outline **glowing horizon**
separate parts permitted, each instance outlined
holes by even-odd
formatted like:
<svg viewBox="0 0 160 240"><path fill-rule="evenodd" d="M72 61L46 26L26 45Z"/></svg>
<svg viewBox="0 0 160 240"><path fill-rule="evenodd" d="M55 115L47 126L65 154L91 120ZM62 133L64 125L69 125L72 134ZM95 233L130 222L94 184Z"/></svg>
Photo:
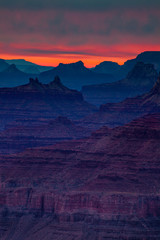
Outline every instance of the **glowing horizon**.
<svg viewBox="0 0 160 240"><path fill-rule="evenodd" d="M81 61L83 62L86 67L90 68L94 67L104 61L110 61L118 63L119 65L123 65L127 60L133 59L137 57L137 55L145 51L159 51L160 48L154 45L152 50L151 45L149 48L145 48L140 51L140 50L136 53L129 54L125 56L113 56L115 57L109 56L111 57L99 56L82 55L78 55L68 54L70 55L62 54L58 54L54 56L37 56L27 55L19 54L21 55L11 54L2 54L1 53L0 58L6 60L11 60L22 59L39 65L46 66L56 67L57 66L61 63L67 64L76 62ZM137 48L140 49L140 48L141 47Z"/></svg>
<svg viewBox="0 0 160 240"><path fill-rule="evenodd" d="M17 59L22 58L41 65L47 65L56 66L60 63L70 63L82 60L87 67L92 67L104 61L113 61L122 64L127 60L135 58L140 53L146 51L160 51L160 33L159 29L160 21L160 2L156 1L148 2L140 1L112 0L99 0L83 2L79 0L75 1L70 1L58 0L52 1L48 0L44 1L40 0L38 2L25 0L21 1L17 0L13 1L9 0L7 1L0 1L0 48L1 58Z"/></svg>
<svg viewBox="0 0 160 240"><path fill-rule="evenodd" d="M131 59L131 58L116 58L104 57L92 59L90 60L82 57L82 58L61 58L54 58L44 57L26 56L18 56L10 55L12 56L6 55L1 55L0 58L6 60L15 60L22 59L33 63L39 65L43 66L56 67L61 63L66 64L74 63L80 61L82 61L83 62L85 67L90 68L94 67L102 62L106 61L110 61L118 63L119 65L123 65L126 61ZM132 59L134 58L138 55L135 55Z"/></svg>
<svg viewBox="0 0 160 240"><path fill-rule="evenodd" d="M109 61L116 62L120 65L124 65L122 64L127 60L129 59L125 58L121 58L103 57L97 57L93 59L90 59L86 56L83 57L83 55L81 58L77 56L63 57L45 57L27 56L21 56L11 55L11 56L7 54L8 55L0 55L0 58L6 60L14 60L23 59L25 60L39 65L46 66L56 67L57 66L61 63L67 64L76 62L81 61L83 62L86 67L91 68L99 64L104 61Z"/></svg>

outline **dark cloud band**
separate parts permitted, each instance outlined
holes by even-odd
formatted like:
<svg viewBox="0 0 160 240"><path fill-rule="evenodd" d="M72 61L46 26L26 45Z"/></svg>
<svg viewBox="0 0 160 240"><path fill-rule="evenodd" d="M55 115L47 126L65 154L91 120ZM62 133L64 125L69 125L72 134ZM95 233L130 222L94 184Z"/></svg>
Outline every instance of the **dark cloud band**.
<svg viewBox="0 0 160 240"><path fill-rule="evenodd" d="M139 9L139 8L144 9L149 8L147 9L154 8L159 8L160 6L160 1L158 0L154 0L150 1L146 0L86 0L44 0L13 0L0 0L0 7L2 8L15 9L61 9L78 10L82 10L86 11L91 10L95 11L102 10L106 10L116 8L130 8L130 9L134 8Z"/></svg>

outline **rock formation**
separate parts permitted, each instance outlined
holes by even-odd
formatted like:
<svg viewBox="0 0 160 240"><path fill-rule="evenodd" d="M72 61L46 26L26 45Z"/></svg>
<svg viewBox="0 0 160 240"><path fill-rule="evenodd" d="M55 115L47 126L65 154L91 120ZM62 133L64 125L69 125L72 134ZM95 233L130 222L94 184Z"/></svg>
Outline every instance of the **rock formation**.
<svg viewBox="0 0 160 240"><path fill-rule="evenodd" d="M0 122L0 126L2 129L5 125L14 120L20 120L26 119L35 121L41 118L48 119L52 119L58 117L59 115L68 117L72 119L76 119L84 116L96 110L96 108L90 104L84 101L81 93L75 90L71 90L63 85L57 76L54 81L53 81L48 84L43 84L38 81L38 79L30 79L30 82L28 84L20 86L13 88L0 88L0 98L1 106L0 111L1 117Z"/></svg>
<svg viewBox="0 0 160 240"><path fill-rule="evenodd" d="M105 61L103 62L102 62L99 64L95 66L95 68L91 69L95 72L100 73L110 74L114 75L116 72L120 70L120 65L118 63L110 61Z"/></svg>
<svg viewBox="0 0 160 240"><path fill-rule="evenodd" d="M45 240L60 239L94 240L99 239L160 239L160 233L159 225L160 221L160 201L159 190L160 186L159 179L160 167L159 163L160 155L160 114L152 114L136 120L122 127L118 127L112 130L104 127L92 134L91 138L63 143L52 146L27 150L23 153L0 157L1 180L0 203L1 221L0 235L2 240L6 239L15 240L21 239L25 240L38 239L44 238Z"/></svg>
<svg viewBox="0 0 160 240"><path fill-rule="evenodd" d="M128 60L122 65L121 66L114 62L106 61L101 63L91 70L96 71L97 71L100 73L109 73L111 74L118 80L125 78L126 75L132 70L136 63L141 62L148 64L153 64L155 69L158 71L160 71L160 51L146 51L137 55L137 57L133 59Z"/></svg>
<svg viewBox="0 0 160 240"><path fill-rule="evenodd" d="M116 82L105 84L93 85L89 86L85 86L82 88L82 92L84 96L85 99L93 104L98 105L103 103L112 102L118 102L123 100L128 97L134 97L141 94L148 92L153 86L157 79L158 75L158 74L153 65L154 64L145 64L142 62L138 62L134 67L127 75L125 79Z"/></svg>

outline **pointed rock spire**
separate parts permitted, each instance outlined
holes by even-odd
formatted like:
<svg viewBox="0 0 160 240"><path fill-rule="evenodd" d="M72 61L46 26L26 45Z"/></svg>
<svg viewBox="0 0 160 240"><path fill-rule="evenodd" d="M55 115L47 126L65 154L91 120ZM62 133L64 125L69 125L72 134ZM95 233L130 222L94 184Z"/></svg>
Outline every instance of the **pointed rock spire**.
<svg viewBox="0 0 160 240"><path fill-rule="evenodd" d="M49 88L52 89L67 90L68 88L63 85L59 77L60 76L55 76L54 80L48 84Z"/></svg>
<svg viewBox="0 0 160 240"><path fill-rule="evenodd" d="M44 90L44 88L43 84L39 82L38 78L32 79L34 78L30 78L29 80L29 84L28 85L30 89L39 90Z"/></svg>

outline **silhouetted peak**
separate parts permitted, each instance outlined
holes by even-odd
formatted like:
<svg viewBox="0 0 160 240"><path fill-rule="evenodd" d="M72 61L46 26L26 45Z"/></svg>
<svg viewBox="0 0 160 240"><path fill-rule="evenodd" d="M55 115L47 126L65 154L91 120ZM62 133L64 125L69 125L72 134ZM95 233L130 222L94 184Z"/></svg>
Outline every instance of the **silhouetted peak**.
<svg viewBox="0 0 160 240"><path fill-rule="evenodd" d="M146 64L142 62L137 62L132 70L128 73L127 78L131 79L132 78L141 78L154 77L156 76L157 78L157 71L155 69L153 64Z"/></svg>
<svg viewBox="0 0 160 240"><path fill-rule="evenodd" d="M52 81L48 84L49 88L53 89L55 88L58 89L56 88L60 89L65 87L64 86L61 81L59 77L60 76L55 76L54 80Z"/></svg>
<svg viewBox="0 0 160 240"><path fill-rule="evenodd" d="M51 89L55 89L63 91L67 89L62 83L59 77L60 76L55 76L54 80L48 84L48 87Z"/></svg>
<svg viewBox="0 0 160 240"><path fill-rule="evenodd" d="M42 90L44 88L43 84L39 82L38 78L32 79L34 78L30 78L29 80L29 84L25 86L29 86L29 89L40 90Z"/></svg>
<svg viewBox="0 0 160 240"><path fill-rule="evenodd" d="M110 67L115 66L119 66L119 64L115 62L111 61L104 61L102 62L97 65L96 64L96 68L98 66L112 66Z"/></svg>
<svg viewBox="0 0 160 240"><path fill-rule="evenodd" d="M82 61L78 61L78 62L66 64L60 63L58 67L73 67L80 68L84 67L84 63Z"/></svg>
<svg viewBox="0 0 160 240"><path fill-rule="evenodd" d="M84 64L81 60L73 64L76 65L80 67L84 67Z"/></svg>
<svg viewBox="0 0 160 240"><path fill-rule="evenodd" d="M111 74L116 73L114 72L120 70L120 65L118 63L110 61L104 61L95 66L95 68L93 68L93 72L94 71L98 73L102 73Z"/></svg>
<svg viewBox="0 0 160 240"><path fill-rule="evenodd" d="M79 62L73 63L71 65L73 69L78 69L76 70L81 69L79 70L83 69L84 69L84 63L81 61L77 61Z"/></svg>

